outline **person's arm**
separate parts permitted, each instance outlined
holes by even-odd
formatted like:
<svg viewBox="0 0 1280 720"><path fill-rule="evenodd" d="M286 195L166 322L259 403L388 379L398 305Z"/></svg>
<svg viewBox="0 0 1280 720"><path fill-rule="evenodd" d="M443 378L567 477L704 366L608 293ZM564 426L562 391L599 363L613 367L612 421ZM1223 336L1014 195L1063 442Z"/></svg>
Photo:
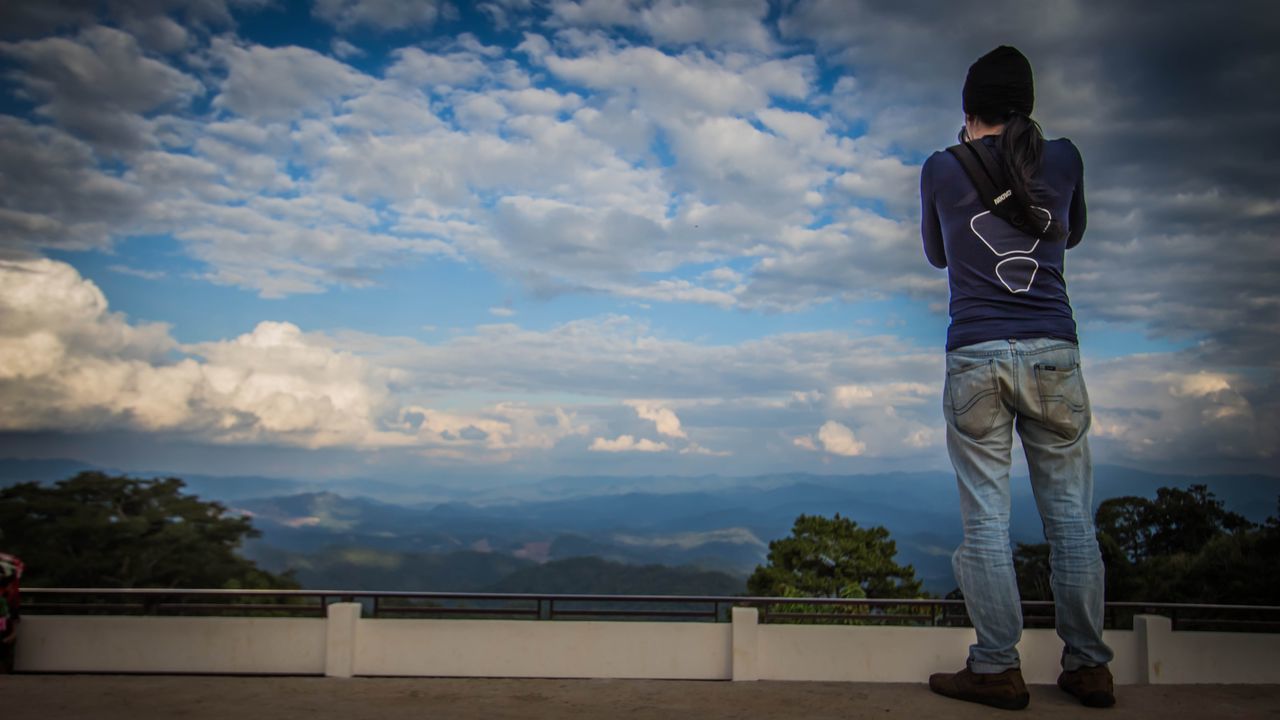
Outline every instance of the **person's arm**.
<svg viewBox="0 0 1280 720"><path fill-rule="evenodd" d="M1069 232L1066 243L1068 249L1073 248L1081 242L1087 225L1087 213L1084 189L1084 180L1083 161L1078 149L1076 149L1077 169L1077 182L1073 191L1069 215Z"/></svg>
<svg viewBox="0 0 1280 720"><path fill-rule="evenodd" d="M932 157L924 165L921 172L921 231L925 255L932 266L939 268L947 268L947 261L942 236L939 218L933 196L933 184L931 174Z"/></svg>
<svg viewBox="0 0 1280 720"><path fill-rule="evenodd" d="M17 625L20 618L19 595L16 586L11 589L7 587L3 589L6 609L8 615L7 630L0 639L0 642L7 644L12 642L16 639Z"/></svg>

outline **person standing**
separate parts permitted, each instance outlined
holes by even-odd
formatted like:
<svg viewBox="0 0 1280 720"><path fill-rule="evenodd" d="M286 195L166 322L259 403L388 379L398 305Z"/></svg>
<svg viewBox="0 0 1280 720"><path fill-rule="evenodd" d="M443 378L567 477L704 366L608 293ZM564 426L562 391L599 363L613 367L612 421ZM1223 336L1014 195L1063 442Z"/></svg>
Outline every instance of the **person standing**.
<svg viewBox="0 0 1280 720"><path fill-rule="evenodd" d="M1082 157L1069 139L1046 141L1032 115L1035 85L1029 60L1015 48L1003 45L978 59L969 69L962 92L965 121L960 146L928 157L921 174L922 228L925 256L933 266L947 269L950 295L943 402L948 452L957 477L965 539L953 555L953 568L977 635L963 670L930 676L930 689L945 696L1010 709L1023 709L1030 702L1017 649L1023 622L1009 538L1011 438L1016 429L1028 463L1031 483L1049 546L1057 631L1064 644L1058 685L1090 707L1114 705L1113 679L1107 667L1114 654L1103 641L1104 570L1092 519L1093 477L1088 437L1091 415L1064 272L1065 252L1080 243L1086 226ZM986 161L986 180L970 178Z"/></svg>
<svg viewBox="0 0 1280 720"><path fill-rule="evenodd" d="M14 669L14 661L16 653L17 627L20 617L20 595L19 582L24 569L23 561L12 555L0 553L0 674L12 673Z"/></svg>

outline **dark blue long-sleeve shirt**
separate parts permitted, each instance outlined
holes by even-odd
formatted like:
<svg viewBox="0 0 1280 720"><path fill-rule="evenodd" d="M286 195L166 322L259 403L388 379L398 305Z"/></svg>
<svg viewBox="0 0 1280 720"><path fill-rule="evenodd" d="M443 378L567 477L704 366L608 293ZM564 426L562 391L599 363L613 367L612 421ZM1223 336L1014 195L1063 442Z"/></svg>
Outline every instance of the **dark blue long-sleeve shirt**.
<svg viewBox="0 0 1280 720"><path fill-rule="evenodd" d="M1020 232L986 210L960 162L947 151L935 152L924 164L921 176L922 233L926 257L935 267L948 269L950 292L950 324L947 337L947 351L988 340L1051 337L1077 342L1076 328L1063 274L1065 251L1081 242L1086 224L1086 209L1083 189L1083 161L1076 147L1067 138L1045 142L1040 179L1045 184L1047 197L1041 210L1062 223L1067 233L1066 242L1048 242ZM988 136L982 140L999 157L998 136Z"/></svg>

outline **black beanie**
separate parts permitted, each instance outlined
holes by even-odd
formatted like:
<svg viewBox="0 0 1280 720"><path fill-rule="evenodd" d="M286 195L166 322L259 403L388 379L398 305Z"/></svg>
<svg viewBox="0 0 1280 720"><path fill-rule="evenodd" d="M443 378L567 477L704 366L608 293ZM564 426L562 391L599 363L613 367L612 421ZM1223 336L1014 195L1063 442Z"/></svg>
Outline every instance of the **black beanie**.
<svg viewBox="0 0 1280 720"><path fill-rule="evenodd" d="M1004 117L1011 111L1030 116L1034 105L1034 87L1032 69L1028 59L1018 50L1010 46L1000 46L980 58L970 66L963 88L963 109L966 114L981 117Z"/></svg>

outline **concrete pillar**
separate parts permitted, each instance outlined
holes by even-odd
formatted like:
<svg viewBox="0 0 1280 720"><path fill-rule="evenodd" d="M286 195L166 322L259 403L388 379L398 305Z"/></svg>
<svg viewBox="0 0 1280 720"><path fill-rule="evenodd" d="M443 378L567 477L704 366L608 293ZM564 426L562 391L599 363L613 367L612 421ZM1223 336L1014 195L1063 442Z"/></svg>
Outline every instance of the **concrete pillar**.
<svg viewBox="0 0 1280 720"><path fill-rule="evenodd" d="M334 603L327 607L325 673L328 677L348 678L353 676L356 645L356 635L362 607L360 603Z"/></svg>
<svg viewBox="0 0 1280 720"><path fill-rule="evenodd" d="M732 681L754 681L759 679L758 660L758 612L757 608L732 607Z"/></svg>
<svg viewBox="0 0 1280 720"><path fill-rule="evenodd" d="M1134 630L1139 658L1137 684L1165 684L1166 682L1170 645L1172 641L1172 619L1161 616L1144 614L1134 616Z"/></svg>

